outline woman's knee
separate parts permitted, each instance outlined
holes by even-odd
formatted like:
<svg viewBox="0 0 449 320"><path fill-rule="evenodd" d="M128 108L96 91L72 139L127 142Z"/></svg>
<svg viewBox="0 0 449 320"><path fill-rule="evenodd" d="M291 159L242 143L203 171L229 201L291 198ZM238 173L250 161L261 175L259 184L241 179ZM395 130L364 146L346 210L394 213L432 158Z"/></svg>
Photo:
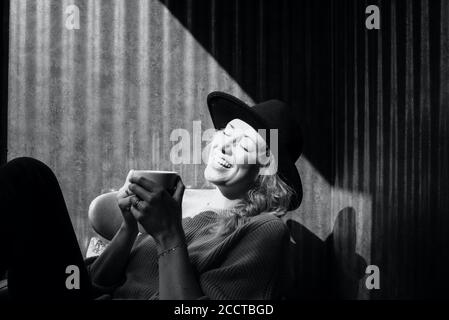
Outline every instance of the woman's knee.
<svg viewBox="0 0 449 320"><path fill-rule="evenodd" d="M39 160L35 158L29 157L18 157L8 161L7 165L18 166L25 166L30 167L28 166L43 167L47 167L44 163Z"/></svg>
<svg viewBox="0 0 449 320"><path fill-rule="evenodd" d="M28 157L19 157L15 158L7 163L4 168L6 171L14 176L20 175L22 177L34 177L38 176L47 180L57 180L53 172L46 164L39 160L34 158Z"/></svg>

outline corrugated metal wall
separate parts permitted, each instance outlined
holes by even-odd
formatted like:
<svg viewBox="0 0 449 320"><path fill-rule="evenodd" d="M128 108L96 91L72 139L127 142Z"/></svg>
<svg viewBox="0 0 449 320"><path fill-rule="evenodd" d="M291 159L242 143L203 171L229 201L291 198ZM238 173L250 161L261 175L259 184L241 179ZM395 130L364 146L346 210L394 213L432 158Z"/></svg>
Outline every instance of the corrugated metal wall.
<svg viewBox="0 0 449 320"><path fill-rule="evenodd" d="M408 1L348 1L334 3L334 92L335 114L336 183L345 189L359 190L372 196L372 263L379 265L382 272L382 290L373 292L372 298L413 298L448 297L446 290L449 281L442 276L448 263L449 239L449 221L448 217L449 199L448 165L449 85L449 1L422 0ZM359 19L368 4L377 4L381 10L381 30L368 31L364 26L366 21Z"/></svg>
<svg viewBox="0 0 449 320"><path fill-rule="evenodd" d="M24 155L37 157L50 165L60 180L80 243L84 249L91 234L85 214L89 203L101 191L120 186L129 168L179 169L186 184L196 188L206 186L202 176L203 165L174 166L169 162L170 131L177 128L193 129L192 121L201 120L203 130L212 126L205 108L205 96L212 90L228 91L250 102L276 97L288 101L301 124L305 139L304 155L297 164L304 184L304 199L300 208L288 216L293 238L297 241L297 298L397 298L437 296L445 281L437 278L448 253L443 244L447 243L448 172L447 131L448 29L449 6L447 1L378 1L382 17L382 31L368 31L364 28L366 0L245 1L199 0L173 1L118 0L38 1L11 0L8 135L8 158ZM376 263L381 269L381 289L372 294L364 287L365 265ZM65 8L74 3L80 8L80 30L65 29Z"/></svg>
<svg viewBox="0 0 449 320"><path fill-rule="evenodd" d="M208 92L219 89L235 93L250 102L251 100L229 76L177 21L159 1L96 1L58 1L42 0L36 1L12 0L11 4L8 150L8 159L24 155L32 156L42 160L55 170L63 189L81 245L84 249L91 234L86 215L89 202L104 190L120 187L130 168L149 168L180 171L186 185L203 188L202 165L171 165L169 150L176 142L169 141L172 129L181 128L189 130L192 136L191 147L199 136L192 137L193 121L201 121L203 130L213 127L206 111L205 99ZM66 7L74 3L80 8L80 30L66 29Z"/></svg>
<svg viewBox="0 0 449 320"><path fill-rule="evenodd" d="M0 70L2 70L0 74L0 164L5 164L7 160L7 121L8 113L7 109L8 103L8 79L9 75L8 71L9 65L9 46L9 1L5 1L0 4Z"/></svg>

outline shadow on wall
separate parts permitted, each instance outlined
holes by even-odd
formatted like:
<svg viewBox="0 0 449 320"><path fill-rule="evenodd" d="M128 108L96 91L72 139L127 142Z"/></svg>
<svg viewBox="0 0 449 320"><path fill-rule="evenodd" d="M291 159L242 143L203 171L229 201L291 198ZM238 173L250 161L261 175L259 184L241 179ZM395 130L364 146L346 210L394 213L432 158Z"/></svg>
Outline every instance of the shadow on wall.
<svg viewBox="0 0 449 320"><path fill-rule="evenodd" d="M357 299L359 291L359 281L364 277L367 264L363 257L356 253L356 213L353 208L347 207L340 211L336 219L332 233L323 241L301 224L293 220L288 220L287 225L291 231L292 237L295 242L294 249L294 260L295 280L289 299L295 300L302 299Z"/></svg>
<svg viewBox="0 0 449 320"><path fill-rule="evenodd" d="M10 55L11 112L10 141L9 156L32 156L49 163L59 176L81 245L86 247L89 233L85 211L89 202L104 188L119 186L128 169L137 165L162 170L174 170L161 151L172 146L168 138L170 127L190 127L192 118L210 123L202 97L213 88L238 88L238 94L258 102L272 98L282 99L290 105L304 132L304 157L298 162L306 193L302 205L292 216L306 227L291 227L304 256L315 262L301 272L318 272L327 294L332 295L346 288L332 273L356 264L351 256L342 259L344 254L352 254L350 220L344 219L338 233L349 232L322 242L333 229L335 216L341 208L353 207L357 214L357 250L369 263L379 266L384 286L369 298L384 299L446 297L449 277L443 277L449 263L449 214L449 174L448 121L449 45L449 0L372 0L382 8L382 31L367 31L364 25L366 0L270 0L248 1L231 0L159 1L79 1L83 19L88 25L75 32L61 28L63 3L41 1L12 1L11 20ZM182 170L194 185L202 185L201 165ZM341 296L353 296L351 286ZM191 43L191 34L201 46Z"/></svg>
<svg viewBox="0 0 449 320"><path fill-rule="evenodd" d="M248 1L196 1L188 2L168 0L162 2L168 9L256 103L274 98L283 100L288 104L304 136L303 156L311 163L310 167L299 166L303 180L304 196L301 208L293 213L298 219L289 221L292 236L297 244L296 268L299 276L295 288L294 298L360 298L358 290L360 275L355 265L364 259L355 254L356 239L356 218L354 209L347 208L339 213L334 226L332 219L337 212L331 212L333 203L339 199L332 199L334 187L341 188L339 180L345 174L341 165L345 160L345 151L336 147L344 145L343 136L334 132L333 122L335 115L333 83L333 59L332 6L329 0L280 1L276 0ZM324 242L314 233L318 229L331 231L333 224L333 231ZM364 205L366 212L358 212L363 219L371 219L371 214ZM365 238L370 230L360 230L358 236ZM353 201L349 201L338 208L350 206ZM312 166L317 172L316 177L311 170ZM304 226L296 220L303 218ZM319 228L309 228L318 224ZM337 128L344 131L340 124ZM366 247L370 242L363 242ZM370 225L366 222L359 225Z"/></svg>
<svg viewBox="0 0 449 320"><path fill-rule="evenodd" d="M367 1L351 0L314 0L292 1L285 0L235 1L224 0L188 1L160 0L256 103L276 97L289 104L304 133L304 155L330 185L350 191L368 194L372 200L372 212L358 209L364 225L370 224L372 242L364 241L362 245L370 248L369 263L379 266L385 286L369 296L374 299L442 298L447 296L448 277L442 277L449 262L448 197L449 186L448 110L449 93L446 87L448 81L449 29L443 22L449 19L449 3L442 0L374 0L369 3L379 5L382 15L382 30L367 31L365 25ZM300 209L309 212L314 225L328 224L326 217L335 214L325 205L333 200L325 185L312 181L303 187L313 193L309 202L304 201ZM302 250L316 249L319 253L308 258L317 260L312 267L324 268L329 261L329 239L322 245L300 227L293 227L292 233L301 232L297 237L308 244L300 244ZM351 250L333 235L333 247L342 254ZM350 289L342 295L351 296ZM350 234L344 237L349 244ZM366 235L358 233L359 240Z"/></svg>
<svg viewBox="0 0 449 320"><path fill-rule="evenodd" d="M275 98L282 100L291 106L295 119L300 123L302 131L307 134L304 147L304 154L330 183L334 184L334 175L332 171L332 75L330 71L332 67L331 24L331 8L329 0L282 1L274 0L252 1L186 1L160 0L170 11L256 103Z"/></svg>

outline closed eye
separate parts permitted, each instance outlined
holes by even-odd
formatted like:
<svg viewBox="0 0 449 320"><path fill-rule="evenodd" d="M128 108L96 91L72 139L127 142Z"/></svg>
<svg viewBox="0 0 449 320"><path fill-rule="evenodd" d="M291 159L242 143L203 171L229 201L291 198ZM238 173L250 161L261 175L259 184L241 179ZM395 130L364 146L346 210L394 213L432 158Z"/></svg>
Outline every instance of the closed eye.
<svg viewBox="0 0 449 320"><path fill-rule="evenodd" d="M252 141L249 138L245 136L240 141L240 145L246 152L250 152L252 151L249 151L254 149Z"/></svg>
<svg viewBox="0 0 449 320"><path fill-rule="evenodd" d="M242 145L240 145L244 151L249 152L249 150Z"/></svg>

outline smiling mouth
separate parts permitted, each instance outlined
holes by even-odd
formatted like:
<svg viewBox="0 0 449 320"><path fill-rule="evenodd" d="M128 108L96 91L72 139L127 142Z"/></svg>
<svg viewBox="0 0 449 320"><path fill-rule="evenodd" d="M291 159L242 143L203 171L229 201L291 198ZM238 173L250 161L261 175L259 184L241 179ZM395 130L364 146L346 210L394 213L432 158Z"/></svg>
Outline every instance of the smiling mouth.
<svg viewBox="0 0 449 320"><path fill-rule="evenodd" d="M221 158L217 158L217 160L216 160L218 164L224 168L228 169L232 167L232 164L225 160L226 159Z"/></svg>

